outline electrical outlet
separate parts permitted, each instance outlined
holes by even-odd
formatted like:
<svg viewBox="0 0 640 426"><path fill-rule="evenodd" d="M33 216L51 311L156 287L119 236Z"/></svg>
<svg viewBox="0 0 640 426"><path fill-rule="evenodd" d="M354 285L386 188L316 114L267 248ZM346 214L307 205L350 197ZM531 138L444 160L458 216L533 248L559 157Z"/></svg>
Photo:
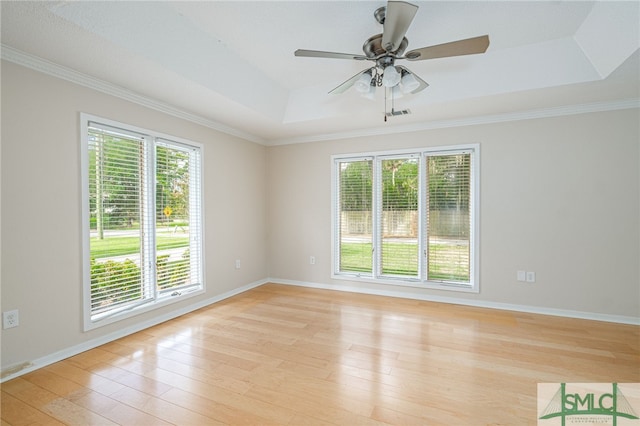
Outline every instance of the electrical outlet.
<svg viewBox="0 0 640 426"><path fill-rule="evenodd" d="M240 259L236 259L235 262L235 267L236 269L240 269L241 267L241 263Z"/></svg>
<svg viewBox="0 0 640 426"><path fill-rule="evenodd" d="M316 260L315 257L316 256L310 256L309 261L310 265L315 265Z"/></svg>
<svg viewBox="0 0 640 426"><path fill-rule="evenodd" d="M19 325L19 311L17 310L11 310L13 311L9 311L3 312L3 329L6 329L16 327Z"/></svg>
<svg viewBox="0 0 640 426"><path fill-rule="evenodd" d="M530 271L526 272L526 282L533 283L536 281L535 274L535 272L531 272Z"/></svg>
<svg viewBox="0 0 640 426"><path fill-rule="evenodd" d="M526 272L524 271L518 270L517 273L517 280L523 282L527 281L526 280Z"/></svg>

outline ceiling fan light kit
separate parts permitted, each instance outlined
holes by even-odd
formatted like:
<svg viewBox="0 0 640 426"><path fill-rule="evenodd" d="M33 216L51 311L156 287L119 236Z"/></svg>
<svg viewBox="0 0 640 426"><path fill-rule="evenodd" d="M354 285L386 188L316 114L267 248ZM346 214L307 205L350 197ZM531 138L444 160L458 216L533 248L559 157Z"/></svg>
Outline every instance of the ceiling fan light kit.
<svg viewBox="0 0 640 426"><path fill-rule="evenodd" d="M402 1L388 1L387 6L380 7L374 13L374 17L383 27L383 33L373 36L366 40L363 46L364 55L299 49L294 52L295 56L306 57L360 60L374 61L375 65L355 75L329 92L331 94L339 94L344 92L355 85L356 90L368 98L373 96L376 87L383 86L390 89L392 97L401 94L415 94L429 86L426 82L403 66L395 66L395 60L402 60L415 61L483 53L487 50L489 43L489 36L485 35L412 50L403 55L408 45L408 40L405 36L418 10L418 6Z"/></svg>
<svg viewBox="0 0 640 426"><path fill-rule="evenodd" d="M373 101L375 100L376 88L376 84L375 84L372 79L372 83L371 84L368 92L362 94L362 97L367 99Z"/></svg>
<svg viewBox="0 0 640 426"><path fill-rule="evenodd" d="M360 74L360 76L354 85L356 90L362 94L366 94L370 92L372 84L372 75L370 71Z"/></svg>
<svg viewBox="0 0 640 426"><path fill-rule="evenodd" d="M401 78L400 74L393 65L388 65L384 70L382 77L382 82L385 87L390 88L394 87L400 83Z"/></svg>
<svg viewBox="0 0 640 426"><path fill-rule="evenodd" d="M415 90L419 88L420 84L414 75L407 71L403 71L401 80L402 92L406 94L411 93Z"/></svg>

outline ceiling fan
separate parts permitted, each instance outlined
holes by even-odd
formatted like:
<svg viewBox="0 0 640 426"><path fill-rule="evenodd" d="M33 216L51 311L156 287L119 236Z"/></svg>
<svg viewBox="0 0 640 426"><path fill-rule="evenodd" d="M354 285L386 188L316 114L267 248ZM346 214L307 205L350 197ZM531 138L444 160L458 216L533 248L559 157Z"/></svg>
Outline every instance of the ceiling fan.
<svg viewBox="0 0 640 426"><path fill-rule="evenodd" d="M383 33L375 35L366 40L363 46L364 55L299 49L294 52L295 56L307 57L361 60L373 61L375 65L360 72L329 92L331 94L340 94L355 85L357 91L365 95L370 94L378 87L384 86L393 90L399 90L403 93L417 93L429 86L426 82L402 65L395 66L396 60L416 61L430 59L484 53L489 45L489 36L485 35L412 50L404 53L409 44L405 35L417 12L418 6L402 1L388 1L387 6L380 7L374 12L374 16L378 23L383 24Z"/></svg>

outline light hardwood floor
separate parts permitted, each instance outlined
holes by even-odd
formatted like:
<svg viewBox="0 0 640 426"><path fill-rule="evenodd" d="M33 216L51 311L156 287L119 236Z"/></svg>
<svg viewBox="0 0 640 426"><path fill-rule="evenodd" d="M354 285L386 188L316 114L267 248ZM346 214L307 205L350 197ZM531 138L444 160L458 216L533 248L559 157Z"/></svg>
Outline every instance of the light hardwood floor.
<svg viewBox="0 0 640 426"><path fill-rule="evenodd" d="M2 384L2 425L68 424L179 425L251 424L312 425L359 425L363 424L522 425L537 424L536 392L538 382L640 382L640 327L599 322L268 284L211 306L97 348Z"/></svg>

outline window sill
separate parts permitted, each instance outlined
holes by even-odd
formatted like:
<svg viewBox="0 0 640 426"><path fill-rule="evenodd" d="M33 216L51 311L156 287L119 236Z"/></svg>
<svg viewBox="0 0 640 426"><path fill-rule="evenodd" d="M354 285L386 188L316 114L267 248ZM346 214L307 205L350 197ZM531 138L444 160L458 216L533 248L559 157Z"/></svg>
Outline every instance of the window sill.
<svg viewBox="0 0 640 426"><path fill-rule="evenodd" d="M345 273L333 273L331 277L333 279L347 281L360 282L407 287L426 289L440 290L469 293L479 293L479 288L478 284L470 285L450 282L424 281L418 279L396 278L385 277L381 278L375 278L371 276Z"/></svg>
<svg viewBox="0 0 640 426"><path fill-rule="evenodd" d="M133 307L125 308L115 312L107 312L96 316L85 321L84 328L85 332L95 329L129 318L167 306L190 298L205 293L204 287L188 290L182 290L180 295L174 295L167 293L159 298Z"/></svg>

